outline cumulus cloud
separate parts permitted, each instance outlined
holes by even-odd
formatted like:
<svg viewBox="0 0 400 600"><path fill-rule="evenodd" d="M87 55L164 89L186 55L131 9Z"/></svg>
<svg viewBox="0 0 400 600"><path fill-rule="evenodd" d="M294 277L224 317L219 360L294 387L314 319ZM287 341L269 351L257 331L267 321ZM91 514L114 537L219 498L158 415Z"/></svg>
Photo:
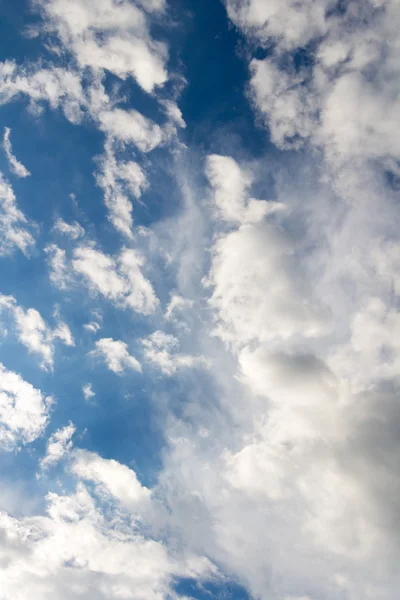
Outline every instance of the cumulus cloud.
<svg viewBox="0 0 400 600"><path fill-rule="evenodd" d="M110 495L128 509L133 511L139 507L141 503L145 502L150 499L150 490L142 485L138 480L135 472L126 466L114 460L109 460L102 458L97 454L83 450L78 450L73 453L72 462L70 468L72 472L82 480L93 482L98 488L98 490Z"/></svg>
<svg viewBox="0 0 400 600"><path fill-rule="evenodd" d="M32 442L41 435L47 425L49 409L52 403L51 397L45 397L41 392L26 381L17 373L7 369L4 365L0 363L0 444L3 450L11 450L19 444L26 444Z"/></svg>
<svg viewBox="0 0 400 600"><path fill-rule="evenodd" d="M95 350L90 353L94 356L102 357L110 370L119 375L123 374L126 369L132 369L141 373L142 368L138 360L129 354L128 347L126 343L119 340L114 340L111 338L102 338L95 343Z"/></svg>
<svg viewBox="0 0 400 600"><path fill-rule="evenodd" d="M294 0L287 0L283 2L276 0L265 2L261 0L227 0L226 4L229 18L231 19L249 35L255 37L264 43L272 38L277 40L280 48L287 50L292 50L298 47L305 47L310 40L317 37L322 37L327 31L326 15L328 10L334 8L336 4L333 0L323 0L316 6L313 0L302 0L298 2Z"/></svg>
<svg viewBox="0 0 400 600"><path fill-rule="evenodd" d="M22 163L17 159L13 153L12 148L10 137L11 131L9 127L5 127L3 139L3 146L9 165L11 172L15 175L20 178L24 178L29 177L30 173Z"/></svg>
<svg viewBox="0 0 400 600"><path fill-rule="evenodd" d="M173 582L176 577L209 576L210 570L206 562L189 560L184 556L173 555L162 542L143 534L126 521L114 502L108 511L83 483L78 482L76 490L69 495L47 494L47 516L14 518L5 513L1 514L0 521L1 535L0 554L5 560L0 576L0 585L5 599L22 599L29 587L31 598L46 600L55 596L63 600L75 597L87 599L93 597L115 599L123 597L140 600L145 597L154 600L168 596L175 597ZM133 472L117 470L123 466L119 465L112 474L99 457L99 464L95 465L92 457L82 456L82 461L89 461L83 472L83 476L107 481L111 486L111 493L130 494ZM120 476L121 486L113 487Z"/></svg>
<svg viewBox="0 0 400 600"><path fill-rule="evenodd" d="M223 338L236 344L243 344L255 340L263 341L277 338L285 339L297 334L299 329L306 338L318 335L329 327L329 317L313 298L311 289L294 258L293 240L280 229L267 221L250 225L245 224L238 229L218 239L213 249L212 269L209 281L213 288L210 304L218 313L216 332Z"/></svg>
<svg viewBox="0 0 400 600"><path fill-rule="evenodd" d="M34 239L30 231L31 225L23 213L18 207L16 198L12 187L4 178L0 172L0 230L1 234L0 247L0 256L10 254L15 248L19 248L24 254L28 254L29 250L34 244Z"/></svg>
<svg viewBox="0 0 400 600"><path fill-rule="evenodd" d="M123 79L131 75L145 91L151 93L156 86L162 85L168 80L165 65L167 58L167 49L165 45L152 39L149 32L148 16L136 5L126 1L107 0L94 4L89 4L83 0L74 0L67 8L63 0L40 0L39 4L46 20L46 27L57 34L63 46L73 53L80 67L106 70ZM138 3L150 13L162 10L165 2L155 1L147 3Z"/></svg>
<svg viewBox="0 0 400 600"><path fill-rule="evenodd" d="M74 271L83 277L93 290L100 293L106 298L120 306L134 310L145 315L154 312L158 304L151 282L142 274L141 268L144 262L141 256L133 249L123 249L116 259L91 246L81 246L74 250L71 264Z"/></svg>
<svg viewBox="0 0 400 600"><path fill-rule="evenodd" d="M57 321L56 325L52 330L41 315L36 309L30 308L26 310L18 305L16 299L12 296L0 295L0 307L6 308L9 311L13 318L18 339L28 350L30 353L37 354L41 360L41 367L44 369L52 369L54 364L54 351L55 353L54 341L58 339L65 345L70 346L74 346L74 339L67 324L61 321L56 314Z"/></svg>

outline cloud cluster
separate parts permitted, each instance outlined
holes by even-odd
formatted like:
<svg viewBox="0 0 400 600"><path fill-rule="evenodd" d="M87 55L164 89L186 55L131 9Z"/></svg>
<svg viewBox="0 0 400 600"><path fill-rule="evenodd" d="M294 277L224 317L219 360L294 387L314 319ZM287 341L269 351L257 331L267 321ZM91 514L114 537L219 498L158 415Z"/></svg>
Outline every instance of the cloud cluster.
<svg viewBox="0 0 400 600"><path fill-rule="evenodd" d="M149 32L148 16L140 7L128 1L102 0L96 3L88 3L83 0L74 0L66 6L64 0L40 0L38 4L42 10L47 30L56 33L62 44L72 52L78 65L82 68L87 67L94 69L106 70L124 79L129 76L133 77L146 92L152 92L155 86L163 85L167 79L165 64L167 59L167 49L165 45L152 39ZM150 15L161 11L164 7L164 1L155 1L141 4Z"/></svg>
<svg viewBox="0 0 400 600"><path fill-rule="evenodd" d="M0 557L2 564L0 579L1 589L6 598L22 599L29 587L31 597L35 600L49 599L55 596L63 600L74 598L124 598L137 599L148 598L156 600L167 597L175 598L174 581L180 577L210 578L213 574L211 562L181 550L170 551L156 531L152 532L151 518L154 511L160 510L151 496L151 491L139 482L133 470L114 460L105 459L95 453L73 448L69 439L75 428L71 424L54 434L50 440L44 466L59 460L63 456L65 460L64 465L76 481L76 487L69 493L58 494L50 491L46 499L46 515L14 518L5 513L0 514Z"/></svg>
<svg viewBox="0 0 400 600"><path fill-rule="evenodd" d="M17 373L9 370L0 362L0 445L3 450L11 450L19 444L26 444L33 441L42 434L47 424L49 410L52 403L51 397L45 397L41 392L26 381Z"/></svg>

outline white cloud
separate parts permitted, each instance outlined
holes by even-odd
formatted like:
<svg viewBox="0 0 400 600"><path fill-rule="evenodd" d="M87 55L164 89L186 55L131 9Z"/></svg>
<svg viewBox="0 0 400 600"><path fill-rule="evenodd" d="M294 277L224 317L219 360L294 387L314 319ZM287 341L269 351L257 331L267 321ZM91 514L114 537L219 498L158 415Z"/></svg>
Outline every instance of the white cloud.
<svg viewBox="0 0 400 600"><path fill-rule="evenodd" d="M64 290L73 283L73 279L71 271L68 264L67 255L65 250L60 248L56 244L51 244L45 247L45 252L48 257L48 262L50 269L49 277L54 286Z"/></svg>
<svg viewBox="0 0 400 600"><path fill-rule="evenodd" d="M293 241L278 227L266 221L243 225L238 229L219 238L214 245L211 275L209 281L213 288L210 304L217 312L218 317L217 332L222 338L237 344L242 344L254 340L286 339L299 333L306 337L318 335L327 329L329 323L322 309L312 297L312 290L295 261Z"/></svg>
<svg viewBox="0 0 400 600"><path fill-rule="evenodd" d="M174 597L173 584L175 577L207 576L210 572L209 565L205 560L187 560L185 556L173 555L162 542L144 535L124 519L114 503L107 512L82 483L78 483L76 491L69 495L47 494L47 516L36 516L16 519L3 512L0 517L0 528L3 533L0 539L0 555L3 566L0 575L0 586L5 600L23 600L28 589L31 600L49 600L55 597L61 600L76 598L87 600L94 597L101 599L118 599L122 598L158 600L167 597ZM103 478L106 465L90 464L86 473L92 477ZM115 491L129 494L131 490L124 472L125 479ZM107 480L116 482L114 474L106 473Z"/></svg>
<svg viewBox="0 0 400 600"><path fill-rule="evenodd" d="M158 302L151 284L143 275L141 271L143 260L139 254L133 249L123 249L117 259L105 254L91 246L83 246L75 249L73 254L72 267L76 273L82 275L93 290L99 292L105 297L120 306L133 309L137 312L147 315L155 311Z"/></svg>
<svg viewBox="0 0 400 600"><path fill-rule="evenodd" d="M114 340L111 338L102 338L95 343L95 350L90 353L94 356L98 356L104 359L107 365L107 367L115 373L119 375L123 373L125 369L132 369L141 373L142 368L138 360L129 354L128 347L126 343L119 340Z"/></svg>
<svg viewBox="0 0 400 600"><path fill-rule="evenodd" d="M154 364L166 375L171 376L179 369L197 367L203 367L207 366L207 362L203 356L196 356L185 354L177 353L179 346L179 340L174 336L161 331L156 331L146 338L142 339L144 350L143 354L146 360Z"/></svg>
<svg viewBox="0 0 400 600"><path fill-rule="evenodd" d="M128 509L133 511L138 508L140 504L150 499L150 490L140 484L134 471L114 460L105 459L94 453L83 450L78 450L74 452L70 469L76 476L85 481L94 482L100 491L110 495L117 500Z"/></svg>
<svg viewBox="0 0 400 600"><path fill-rule="evenodd" d="M34 245L34 239L29 230L30 224L22 211L18 209L15 195L11 186L3 177L0 172L0 232L1 236L0 245L0 255L6 255L16 248L19 248L24 254L28 254L29 249Z"/></svg>
<svg viewBox="0 0 400 600"><path fill-rule="evenodd" d="M96 321L92 321L83 325L84 329L89 332L95 334L101 329L101 325L97 322Z"/></svg>
<svg viewBox="0 0 400 600"><path fill-rule="evenodd" d="M193 305L193 301L190 300L183 297L178 294L172 292L170 296L170 301L165 311L164 318L168 321L175 323L179 325L182 324L181 316L183 311L187 311L191 309Z"/></svg>
<svg viewBox="0 0 400 600"><path fill-rule="evenodd" d="M86 401L90 401L91 399L92 398L96 396L95 392L93 392L92 385L91 383L87 383L82 387L82 391L84 398Z"/></svg>
<svg viewBox="0 0 400 600"><path fill-rule="evenodd" d="M66 426L56 431L49 439L47 444L46 455L40 462L40 466L42 470L46 470L60 462L71 449L73 445L71 439L75 431L75 427L71 422Z"/></svg>
<svg viewBox="0 0 400 600"><path fill-rule="evenodd" d="M32 308L25 310L18 305L14 297L10 296L0 295L0 306L9 310L14 320L16 330L19 341L27 348L30 353L37 354L41 359L41 367L45 369L49 368L52 369L54 362L54 341L59 338L66 346L74 346L74 340L69 327L56 316L57 320L55 328L51 329L37 310Z"/></svg>
<svg viewBox="0 0 400 600"><path fill-rule="evenodd" d="M246 0L242 2L235 0L226 0L228 16L232 20L247 33L265 43L271 38L275 38L280 48L292 50L298 47L304 48L310 40L316 37L321 37L326 33L327 25L325 16L329 8L334 8L336 4L333 0L322 0L317 5L311 0L302 0L298 1L292 0L271 0L267 3L262 0Z"/></svg>
<svg viewBox="0 0 400 600"><path fill-rule="evenodd" d="M244 215L248 189L252 182L252 174L241 169L239 166L231 157L211 155L207 158L206 173L215 192L214 200L221 217L224 220L235 223L242 221Z"/></svg>
<svg viewBox="0 0 400 600"><path fill-rule="evenodd" d="M13 153L12 148L10 137L11 130L7 127L5 127L3 139L3 147L6 154L7 159L9 163L9 167L13 174L20 178L24 178L29 177L30 173L22 163L17 160Z"/></svg>
<svg viewBox="0 0 400 600"><path fill-rule="evenodd" d="M44 15L47 20L46 27L51 28L57 33L64 47L73 53L80 66L106 70L124 79L131 75L145 91L152 92L155 86L163 85L167 79L165 64L167 57L167 49L165 45L150 38L146 15L137 6L125 0L118 2L114 0L102 0L96 3L88 3L83 0L72 0L67 7L62 0L40 0ZM163 2L146 3L146 10L150 11L163 9Z"/></svg>
<svg viewBox="0 0 400 600"><path fill-rule="evenodd" d="M20 443L24 444L32 442L41 435L47 424L49 409L53 399L44 397L42 393L22 378L19 374L9 370L0 362L0 444L3 449L10 450Z"/></svg>
<svg viewBox="0 0 400 600"><path fill-rule="evenodd" d="M131 110L113 109L115 110L101 112L99 116L100 126L103 131L109 136L114 137L123 142L132 143L136 145L142 152L149 152L162 143L164 139L164 134L160 126L145 117L139 112L135 110Z"/></svg>
<svg viewBox="0 0 400 600"><path fill-rule="evenodd" d="M96 176L97 183L103 189L104 193L105 203L109 211L109 216L110 220L116 228L129 239L132 239L132 225L133 225L131 196L139 198L142 192L148 185L146 177L142 170L136 162L132 161L126 161L117 159L111 138L106 141L104 154L99 160L99 170Z"/></svg>
<svg viewBox="0 0 400 600"><path fill-rule="evenodd" d="M104 88L101 92L101 83L97 80L92 81L87 97L83 88L80 74L76 72L54 67L47 69L39 69L21 67L10 61L0 63L0 104L8 103L15 98L22 95L28 97L32 105L39 109L41 102L47 102L53 110L61 108L68 120L74 123L80 122L86 109L90 107L94 110L97 102L101 104L104 97ZM92 100L90 92L97 93L97 99Z"/></svg>
<svg viewBox="0 0 400 600"><path fill-rule="evenodd" d="M53 228L56 231L69 237L74 240L77 240L85 235L85 231L83 227L78 223L76 221L72 223L68 223L63 220L64 219L58 218Z"/></svg>

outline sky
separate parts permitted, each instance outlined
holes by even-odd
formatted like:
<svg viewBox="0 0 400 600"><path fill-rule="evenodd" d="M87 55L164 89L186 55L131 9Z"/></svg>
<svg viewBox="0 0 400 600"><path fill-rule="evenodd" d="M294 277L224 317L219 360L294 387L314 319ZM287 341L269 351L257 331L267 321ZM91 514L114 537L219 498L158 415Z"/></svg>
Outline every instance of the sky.
<svg viewBox="0 0 400 600"><path fill-rule="evenodd" d="M400 515L400 221L399 202L400 180L400 0L6 0L0 2L0 600L397 600L399 587Z"/></svg>

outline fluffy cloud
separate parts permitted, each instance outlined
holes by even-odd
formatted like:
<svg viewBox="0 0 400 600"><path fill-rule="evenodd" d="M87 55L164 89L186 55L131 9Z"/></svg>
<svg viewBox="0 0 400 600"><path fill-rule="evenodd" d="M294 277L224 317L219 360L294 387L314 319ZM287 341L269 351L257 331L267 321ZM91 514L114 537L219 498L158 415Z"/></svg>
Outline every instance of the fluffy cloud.
<svg viewBox="0 0 400 600"><path fill-rule="evenodd" d="M10 137L11 132L10 128L6 127L4 131L3 142L3 146L9 165L10 169L14 175L20 178L24 178L29 177L30 173L22 163L17 160L13 153L12 148Z"/></svg>
<svg viewBox="0 0 400 600"><path fill-rule="evenodd" d="M51 329L37 310L32 308L25 310L17 304L16 299L11 296L0 295L0 306L9 310L14 320L16 332L19 340L27 348L30 353L37 354L41 359L41 367L45 369L49 368L52 369L54 362L54 341L58 339L68 346L74 346L74 340L70 330L66 323L62 322L57 315L57 323L54 329Z"/></svg>
<svg viewBox="0 0 400 600"><path fill-rule="evenodd" d="M126 343L119 340L114 340L111 338L102 338L95 343L95 350L90 353L94 356L98 356L104 359L109 369L119 375L123 373L125 369L132 369L139 372L142 370L140 363L134 357L129 354L128 347Z"/></svg>
<svg viewBox="0 0 400 600"><path fill-rule="evenodd" d="M328 10L334 8L336 3L332 0L323 0L316 6L313 0L286 0L282 3L278 0L271 0L267 2L260 0L227 0L226 4L229 18L231 19L248 34L257 38L261 41L266 42L271 38L275 38L281 49L290 50L299 47L305 47L310 40L316 37L322 37L327 31L326 15Z"/></svg>
<svg viewBox="0 0 400 600"><path fill-rule="evenodd" d="M311 2L262 3L254 0L244 3L228 2L228 11L231 17L241 28L255 36L262 45L276 44L275 50L262 60L254 59L250 62L251 80L251 93L256 106L265 118L273 141L280 147L299 147L305 143L322 150L329 169L333 169L340 178L341 190L354 199L354 176L369 167L364 161L380 164L381 170L396 169L400 149L395 135L396 105L399 92L399 72L395 64L394 55L397 44L397 28L400 18L397 2L377 2L370 0L362 6L350 2L341 12L336 10L335 3L327 1L317 7ZM308 43L313 45L313 50L306 54L306 60L297 65L292 53L303 52Z"/></svg>
<svg viewBox="0 0 400 600"><path fill-rule="evenodd" d="M123 249L116 260L91 246L83 246L75 249L73 254L72 267L75 272L85 278L93 290L99 292L108 299L125 308L130 308L142 314L149 314L155 311L158 302L151 284L143 275L141 271L143 260L140 255L132 249Z"/></svg>
<svg viewBox="0 0 400 600"><path fill-rule="evenodd" d="M179 369L185 368L206 366L207 362L204 357L178 353L179 344L179 340L174 336L161 331L156 331L147 338L141 340L144 348L144 358L156 366L166 375L173 375Z"/></svg>
<svg viewBox="0 0 400 600"><path fill-rule="evenodd" d="M72 442L71 440L72 436L75 432L74 424L70 423L63 428L56 431L49 439L47 443L47 448L45 457L40 462L40 466L43 471L57 464L68 452L72 447Z"/></svg>
<svg viewBox="0 0 400 600"><path fill-rule="evenodd" d="M97 3L88 3L83 0L73 0L67 7L62 0L40 0L39 5L42 9L47 28L56 32L64 47L73 53L79 66L106 70L124 79L131 75L145 91L152 92L155 86L163 85L167 79L165 64L167 57L167 48L163 43L152 40L149 33L147 16L138 6L126 1L104 0ZM161 10L165 3L153 0L144 7L149 13Z"/></svg>
<svg viewBox="0 0 400 600"><path fill-rule="evenodd" d="M22 378L19 374L9 370L2 364L0 364L0 444L2 449L11 450L18 444L25 444L33 441L42 434L47 424L48 414L52 401L51 397L44 397L42 393Z"/></svg>
<svg viewBox="0 0 400 600"><path fill-rule="evenodd" d="M1 234L0 247L0 255L6 255L16 248L19 248L24 254L28 254L29 248L34 245L34 239L29 230L30 224L22 211L18 208L16 198L13 190L11 186L3 177L0 172L0 230Z"/></svg>
<svg viewBox="0 0 400 600"><path fill-rule="evenodd" d="M124 248L115 258L104 253L93 244L82 245L73 249L71 259L68 256L66 251L53 244L46 247L50 269L49 277L53 284L61 289L66 289L83 281L94 294L98 293L121 308L130 309L145 315L151 314L156 310L159 303L151 283L142 273L143 257L133 249ZM91 327L84 327L95 333L100 327L93 322Z"/></svg>
<svg viewBox="0 0 400 600"><path fill-rule="evenodd" d="M177 598L173 583L179 578L211 578L216 570L206 558L188 553L180 546L171 551L153 526L152 518L157 510L162 519L161 505L153 504L150 490L142 486L133 470L114 460L105 459L94 453L79 449L73 450L68 440L74 428L70 425L50 438L47 456L58 458L67 451L68 472L77 480L76 488L68 494L48 493L46 500L46 515L15 518L4 512L0 514L0 558L2 565L0 583L5 600L24 598L28 586L33 600L50 599L56 595L59 599L85 598L128 598L132 600L146 598L157 600L167 597Z"/></svg>
<svg viewBox="0 0 400 600"><path fill-rule="evenodd" d="M222 338L237 344L247 343L253 340L261 341L288 338L299 333L307 337L318 335L328 328L329 319L322 308L313 298L311 288L295 261L293 242L288 235L273 224L264 220L259 223L242 225L239 229L219 238L213 248L212 270L209 281L213 288L210 304L217 312L217 332Z"/></svg>
<svg viewBox="0 0 400 600"><path fill-rule="evenodd" d="M76 240L84 236L85 232L84 228L77 222L69 223L65 222L62 218L56 220L56 222L53 228L56 231L71 238L71 239Z"/></svg>
<svg viewBox="0 0 400 600"><path fill-rule="evenodd" d="M134 471L114 460L107 460L94 453L83 450L78 450L74 452L70 469L77 476L82 480L92 482L97 486L99 491L103 491L119 501L123 506L132 511L137 510L140 505L150 499L150 490L140 484Z"/></svg>
<svg viewBox="0 0 400 600"><path fill-rule="evenodd" d="M0 553L5 560L0 579L2 594L6 600L23 600L29 587L31 599L43 600L55 597L62 599L81 598L117 598L141 599L145 597L154 600L174 595L172 585L174 576L190 576L198 573L188 564L170 555L163 543L144 536L122 520L118 513L111 515L104 510L81 482L75 492L70 495L49 494L47 500L48 516L39 516L16 519L6 514L1 515L0 526L2 531Z"/></svg>
<svg viewBox="0 0 400 600"><path fill-rule="evenodd" d="M99 117L101 129L109 135L115 137L123 142L129 142L134 144L143 152L149 152L159 145L163 141L164 137L162 129L155 123L145 117L136 110L129 110L115 109L113 110L100 113Z"/></svg>

